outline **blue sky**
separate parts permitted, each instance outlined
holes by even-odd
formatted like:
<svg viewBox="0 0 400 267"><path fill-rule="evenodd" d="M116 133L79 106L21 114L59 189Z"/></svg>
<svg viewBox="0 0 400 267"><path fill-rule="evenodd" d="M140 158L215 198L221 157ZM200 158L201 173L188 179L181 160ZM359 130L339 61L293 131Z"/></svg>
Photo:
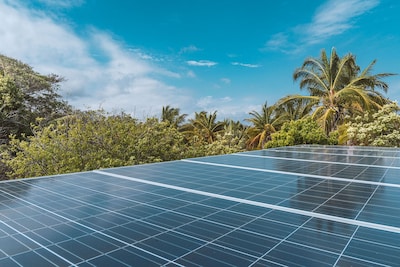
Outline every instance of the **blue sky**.
<svg viewBox="0 0 400 267"><path fill-rule="evenodd" d="M356 55L358 64L364 69L372 60L378 59L373 72L400 73L400 2L396 0L316 0L300 1L294 0L278 1L256 0L169 0L122 0L118 1L100 0L0 0L0 53L21 60L43 74L56 73L66 78L59 91L71 105L81 109L92 109L103 108L112 112L125 111L139 118L159 114L163 106L170 105L190 115L203 110L210 112L217 111L218 119L231 118L241 120L252 110L259 111L266 100L270 105L285 95L303 93L292 79L293 72L308 57L318 57L322 48L329 52L334 46L340 56L350 53ZM400 100L400 75L386 79L390 86L387 96L393 100Z"/></svg>

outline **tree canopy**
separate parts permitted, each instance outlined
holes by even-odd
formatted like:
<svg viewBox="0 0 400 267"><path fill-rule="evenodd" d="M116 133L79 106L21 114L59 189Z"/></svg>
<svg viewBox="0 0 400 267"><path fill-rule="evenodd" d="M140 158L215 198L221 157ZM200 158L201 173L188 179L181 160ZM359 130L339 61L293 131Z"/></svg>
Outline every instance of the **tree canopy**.
<svg viewBox="0 0 400 267"><path fill-rule="evenodd" d="M335 144L340 143L359 145L400 146L400 119L398 113L400 108L383 95L388 89L388 84L382 79L394 74L388 73L372 74L372 67L376 64L375 60L363 70L356 64L356 57L350 53L340 58L333 48L329 57L323 49L319 58L307 58L301 66L294 71L293 78L300 81L300 89L306 89L310 95L291 95L283 97L274 105L263 104L260 111L251 111L246 121L249 125L228 119L218 120L217 111L211 112L202 111L194 113L193 117L180 113L179 107L163 106L160 118L151 117L141 121L125 113L111 114L101 110L93 111L85 111L75 110L66 103L57 92L63 79L55 74L43 75L36 72L28 65L17 60L0 55L0 138L1 144L0 179L11 178L31 177L172 160L184 158L240 152L246 150L302 144Z"/></svg>
<svg viewBox="0 0 400 267"><path fill-rule="evenodd" d="M45 75L40 74L34 71L30 66L19 61L0 54L0 138L3 143L7 142L9 134L14 134L19 137L22 134L32 134L30 124L39 117L49 121L64 115L70 108L57 92L60 84L64 79L55 74Z"/></svg>
<svg viewBox="0 0 400 267"><path fill-rule="evenodd" d="M388 103L388 99L375 89L380 89L386 92L388 88L388 84L381 79L385 78L394 74L388 73L371 74L372 69L377 60L372 61L366 69L362 70L356 63L356 58L353 54L348 54L341 58L333 47L329 58L323 49L319 58L307 58L304 62L301 67L295 70L293 76L294 80L300 80L300 88L308 91L310 95L308 96L295 95L287 97L286 100L299 99L307 99L315 104L312 116L321 123L327 133L337 130L338 125L344 122L344 117L347 115L354 116L370 110L375 111L379 110L383 105Z"/></svg>
<svg viewBox="0 0 400 267"><path fill-rule="evenodd" d="M248 129L249 139L247 145L249 149L257 148L260 149L264 148L265 143L271 140L271 134L275 132L279 122L278 117L276 113L276 106L268 106L267 102L265 102L260 113L255 111L248 113L253 117L246 120L252 123L252 126Z"/></svg>
<svg viewBox="0 0 400 267"><path fill-rule="evenodd" d="M400 108L396 103L392 103L382 106L384 107L377 112L373 113L368 112L363 115L358 116L346 124L345 140L347 140L347 144L355 145L395 147L400 147L400 116L398 113Z"/></svg>
<svg viewBox="0 0 400 267"><path fill-rule="evenodd" d="M332 134L329 138L325 133L323 129L319 126L317 122L308 117L303 119L289 121L284 123L280 131L272 134L271 141L266 144L266 148L285 146L289 146L303 144L336 144L337 140L336 136Z"/></svg>
<svg viewBox="0 0 400 267"><path fill-rule="evenodd" d="M40 119L33 129L33 136L27 136L25 140L20 140L12 135L9 152L3 153L3 157L12 169L11 177L29 177L90 170L102 168L157 162L182 158L185 152L182 133L181 135L176 128L170 127L166 122L160 122L156 119L148 119L144 122L139 122L127 114L113 115L105 114L104 111L91 111L78 113L61 118L46 126L41 125Z"/></svg>

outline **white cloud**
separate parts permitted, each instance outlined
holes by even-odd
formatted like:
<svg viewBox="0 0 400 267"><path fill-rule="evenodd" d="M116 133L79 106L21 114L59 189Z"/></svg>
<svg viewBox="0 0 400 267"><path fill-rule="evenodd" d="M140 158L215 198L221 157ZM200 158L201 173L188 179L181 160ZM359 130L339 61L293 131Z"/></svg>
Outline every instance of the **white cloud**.
<svg viewBox="0 0 400 267"><path fill-rule="evenodd" d="M251 68L257 68L261 67L261 65L255 64L242 63L238 62L233 62L230 64L237 66L241 66Z"/></svg>
<svg viewBox="0 0 400 267"><path fill-rule="evenodd" d="M196 74L191 70L190 69L187 73L187 77L194 78L196 77Z"/></svg>
<svg viewBox="0 0 400 267"><path fill-rule="evenodd" d="M214 102L212 96L208 96L201 98L197 101L196 106L197 106L203 109L208 109L209 105Z"/></svg>
<svg viewBox="0 0 400 267"><path fill-rule="evenodd" d="M215 98L211 96L207 96L202 98L201 98L198 100L196 105L202 109L205 110L210 110L215 109L215 110L219 109L215 107L221 107L221 104L228 103L232 101L232 98L227 96L222 98L219 98L215 99Z"/></svg>
<svg viewBox="0 0 400 267"><path fill-rule="evenodd" d="M248 99L244 98L240 99L235 99L231 97L227 96L219 98L216 98L212 96L207 96L199 99L196 105L199 109L208 112L212 112L217 111L218 120L222 120L225 118L242 121L248 117L249 112L259 109L261 105L255 105L250 103L254 103L254 99Z"/></svg>
<svg viewBox="0 0 400 267"><path fill-rule="evenodd" d="M198 66L203 67L201 66L211 67L217 65L218 63L212 61L206 60L202 60L198 61L190 60L191 61L187 61L187 64L191 66Z"/></svg>
<svg viewBox="0 0 400 267"><path fill-rule="evenodd" d="M61 0L63 1L57 0L37 0L38 2L48 6L50 7L61 8L70 8L79 6L83 4L84 2L84 0Z"/></svg>
<svg viewBox="0 0 400 267"><path fill-rule="evenodd" d="M335 35L340 35L345 31L353 27L354 23L353 19L367 12L379 4L379 0L343 0L341 1L331 0L319 8L312 21L313 22L298 29L300 30L304 29L306 34L305 38L307 43L316 43Z"/></svg>
<svg viewBox="0 0 400 267"><path fill-rule="evenodd" d="M231 82L232 81L228 78L221 78L220 81L226 84L230 84Z"/></svg>
<svg viewBox="0 0 400 267"><path fill-rule="evenodd" d="M107 34L95 29L88 29L85 38L79 37L72 29L41 12L31 10L15 2L11 5L7 2L0 0L0 35L2 39L0 43L0 53L20 60L32 66L37 71L44 74L55 73L65 77L67 81L63 83L60 92L70 104L78 108L97 108L102 107L108 110L121 110L147 115L159 113L163 105L170 104L183 107L191 100L184 96L189 94L154 77L179 78L181 75L151 64L154 60L144 57L145 53L141 53L127 49Z"/></svg>
<svg viewBox="0 0 400 267"><path fill-rule="evenodd" d="M89 108L94 109L103 108L109 111L116 111L123 110L139 118L159 114L163 105L169 105L181 108L182 112L189 114L200 107L211 111L218 110L218 116L224 118L243 118L248 115L250 103L258 102L258 99L249 100L226 97L217 98L207 97L196 101L194 91L179 88L168 83L169 79L192 78L196 77L196 72L184 68L182 76L157 64L168 62L160 57L118 42L106 33L94 28L79 29L86 34L80 36L68 25L64 17L61 23L54 17L40 11L30 9L22 4L23 2L0 0L0 37L0 53L20 60L30 65L37 71L43 74L53 73L61 75L67 79L61 86L60 92L71 105L81 109ZM192 66L216 66L216 62L202 60L192 62ZM229 83L229 78L223 78L220 82Z"/></svg>
<svg viewBox="0 0 400 267"><path fill-rule="evenodd" d="M283 32L275 34L271 37L271 38L267 43L266 45L271 48L274 49L281 46L286 44L288 41L288 35L285 33L281 33Z"/></svg>
<svg viewBox="0 0 400 267"><path fill-rule="evenodd" d="M193 45L189 45L191 46L184 47L181 49L179 53L181 54L186 53L199 51L202 50Z"/></svg>
<svg viewBox="0 0 400 267"><path fill-rule="evenodd" d="M379 4L379 0L330 0L318 8L310 23L296 26L285 32L278 33L272 36L266 43L264 49L271 50L278 50L287 53L295 53L301 49L301 47L310 45L320 43L335 35L339 35L355 26L355 18L359 17L375 7Z"/></svg>

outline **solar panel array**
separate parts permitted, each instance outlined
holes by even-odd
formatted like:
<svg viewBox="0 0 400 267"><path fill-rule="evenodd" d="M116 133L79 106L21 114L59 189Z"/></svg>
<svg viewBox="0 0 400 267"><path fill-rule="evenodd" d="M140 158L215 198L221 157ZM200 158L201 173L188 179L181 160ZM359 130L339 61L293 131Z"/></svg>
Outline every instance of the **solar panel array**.
<svg viewBox="0 0 400 267"><path fill-rule="evenodd" d="M400 264L400 149L386 148L303 145L225 155L101 170L47 177L0 182L0 266L147 266L394 266Z"/></svg>

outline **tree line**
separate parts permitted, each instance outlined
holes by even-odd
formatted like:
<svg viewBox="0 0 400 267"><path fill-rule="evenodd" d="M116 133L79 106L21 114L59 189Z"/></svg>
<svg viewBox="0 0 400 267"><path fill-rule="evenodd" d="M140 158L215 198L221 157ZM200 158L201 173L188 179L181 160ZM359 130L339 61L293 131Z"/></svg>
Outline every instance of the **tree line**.
<svg viewBox="0 0 400 267"><path fill-rule="evenodd" d="M388 85L383 79L394 74L390 73L371 74L376 61L372 61L364 70L356 64L356 57L350 53L341 58L333 48L329 56L324 49L318 58L308 57L301 66L294 71L293 79L300 82L300 90L307 90L307 95L293 95L285 96L272 105L265 102L259 111L251 111L245 123L228 119L218 120L217 111L211 112L201 111L195 113L193 118L187 118L187 114L181 114L179 107L163 106L160 117L150 117L143 121L123 112L119 114L111 114L101 110L80 111L73 108L57 93L63 78L55 74L43 75L36 72L29 66L15 59L0 55L0 123L1 161L0 165L1 179L32 177L113 167L164 161L193 157L231 153L248 150L300 144L334 144L396 146L400 145L399 125L400 126L399 106L383 95L388 91Z"/></svg>

